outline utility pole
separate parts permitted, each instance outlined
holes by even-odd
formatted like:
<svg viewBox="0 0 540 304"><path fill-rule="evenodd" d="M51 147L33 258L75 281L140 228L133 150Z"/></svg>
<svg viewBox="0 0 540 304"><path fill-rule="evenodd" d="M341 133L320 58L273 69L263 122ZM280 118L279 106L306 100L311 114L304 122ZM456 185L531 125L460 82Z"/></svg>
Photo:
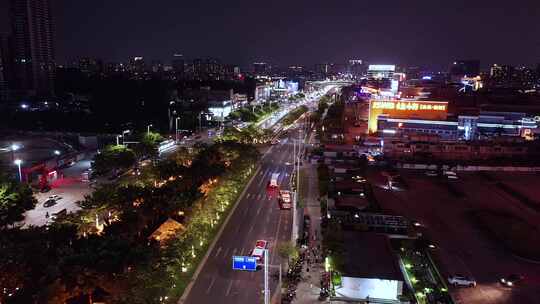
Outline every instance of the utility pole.
<svg viewBox="0 0 540 304"><path fill-rule="evenodd" d="M199 114L199 132L203 131L202 130L202 119L201 121L202 110Z"/></svg>
<svg viewBox="0 0 540 304"><path fill-rule="evenodd" d="M176 143L178 144L179 140L178 125L178 121L180 118L181 117L176 117L175 120L175 125L176 129L175 136Z"/></svg>
<svg viewBox="0 0 540 304"><path fill-rule="evenodd" d="M297 237L297 212L296 210L298 190L298 186L297 184L293 193L294 197L293 198L293 214L292 235L292 240L296 245ZM293 144L293 168L292 175L296 174L296 142L294 138L292 138ZM290 181L293 183L294 181L295 180Z"/></svg>
<svg viewBox="0 0 540 304"><path fill-rule="evenodd" d="M268 253L268 249L265 249L264 252L264 303L266 304L270 304L270 291L269 286L268 269L269 267L268 262L270 258Z"/></svg>

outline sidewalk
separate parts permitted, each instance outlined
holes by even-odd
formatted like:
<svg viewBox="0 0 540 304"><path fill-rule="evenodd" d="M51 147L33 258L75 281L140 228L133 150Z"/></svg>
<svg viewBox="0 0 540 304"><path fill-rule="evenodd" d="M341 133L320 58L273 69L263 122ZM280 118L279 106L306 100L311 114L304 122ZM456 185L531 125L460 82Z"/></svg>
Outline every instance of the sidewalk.
<svg viewBox="0 0 540 304"><path fill-rule="evenodd" d="M304 214L310 216L310 239L308 247L306 250L306 261L303 267L302 276L305 279L299 283L296 292L296 297L292 303L304 304L311 303L320 303L319 297L321 285L322 272L324 271L323 261L320 254L323 253L318 249L322 246L321 242L320 215L321 217L319 198L318 181L316 165L306 164L303 168L308 178L307 188L308 187L307 195L305 202Z"/></svg>

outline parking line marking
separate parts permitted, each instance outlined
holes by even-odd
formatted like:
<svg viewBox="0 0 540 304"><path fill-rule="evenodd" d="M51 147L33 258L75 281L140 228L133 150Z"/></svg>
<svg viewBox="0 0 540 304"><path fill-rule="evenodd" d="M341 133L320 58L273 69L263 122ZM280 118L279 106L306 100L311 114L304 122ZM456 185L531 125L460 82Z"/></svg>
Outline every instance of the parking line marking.
<svg viewBox="0 0 540 304"><path fill-rule="evenodd" d="M216 276L212 277L212 279L206 291L206 294L210 294L209 293L215 281L215 277Z"/></svg>
<svg viewBox="0 0 540 304"><path fill-rule="evenodd" d="M231 280L226 291L225 297L226 295L227 297L230 293L232 287L233 281Z"/></svg>
<svg viewBox="0 0 540 304"><path fill-rule="evenodd" d="M215 256L216 258L218 256L222 249L221 245L217 250Z"/></svg>

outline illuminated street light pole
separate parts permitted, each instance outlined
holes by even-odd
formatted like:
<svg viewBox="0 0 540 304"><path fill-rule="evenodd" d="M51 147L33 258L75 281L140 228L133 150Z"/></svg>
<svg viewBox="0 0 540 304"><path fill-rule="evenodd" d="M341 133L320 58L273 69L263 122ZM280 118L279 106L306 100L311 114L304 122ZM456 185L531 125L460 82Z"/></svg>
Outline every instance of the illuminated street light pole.
<svg viewBox="0 0 540 304"><path fill-rule="evenodd" d="M122 133L122 145L125 146L125 135L130 133L130 130L124 130Z"/></svg>
<svg viewBox="0 0 540 304"><path fill-rule="evenodd" d="M14 143L11 145L12 157L12 161L15 161L15 151L17 151L20 147L20 146Z"/></svg>
<svg viewBox="0 0 540 304"><path fill-rule="evenodd" d="M19 180L22 184L22 173L21 168L22 160L18 159L17 158L14 162L14 164L18 166Z"/></svg>
<svg viewBox="0 0 540 304"><path fill-rule="evenodd" d="M269 285L268 270L268 266L269 268L268 262L270 258L268 253L268 249L265 249L264 252L264 303L266 304L270 304L270 292Z"/></svg>
<svg viewBox="0 0 540 304"><path fill-rule="evenodd" d="M181 117L177 117L175 118L176 134L175 132L176 137L175 135L176 143L180 142L179 141L178 126L178 121L180 118Z"/></svg>
<svg viewBox="0 0 540 304"><path fill-rule="evenodd" d="M147 135L151 134L150 133L150 127L154 126L151 124L150 123L147 127Z"/></svg>
<svg viewBox="0 0 540 304"><path fill-rule="evenodd" d="M119 138L123 136L124 135L116 135L116 145L119 146L120 145L119 140Z"/></svg>
<svg viewBox="0 0 540 304"><path fill-rule="evenodd" d="M296 214L297 214L296 208L297 202L298 188L298 184L294 189L293 196L294 194L293 201L293 210L292 239L295 244L296 244L297 236L297 218ZM293 143L293 172L292 170L293 177L296 172L296 142L294 138L292 139ZM294 182L293 180L292 183Z"/></svg>

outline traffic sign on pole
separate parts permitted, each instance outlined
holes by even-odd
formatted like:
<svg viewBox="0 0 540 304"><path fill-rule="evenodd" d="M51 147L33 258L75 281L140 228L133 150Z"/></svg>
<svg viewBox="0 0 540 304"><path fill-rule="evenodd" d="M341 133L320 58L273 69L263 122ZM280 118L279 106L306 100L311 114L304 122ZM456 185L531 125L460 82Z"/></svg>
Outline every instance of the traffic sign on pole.
<svg viewBox="0 0 540 304"><path fill-rule="evenodd" d="M255 257L243 256L233 256L233 270L250 271L256 271L257 269L257 261Z"/></svg>

